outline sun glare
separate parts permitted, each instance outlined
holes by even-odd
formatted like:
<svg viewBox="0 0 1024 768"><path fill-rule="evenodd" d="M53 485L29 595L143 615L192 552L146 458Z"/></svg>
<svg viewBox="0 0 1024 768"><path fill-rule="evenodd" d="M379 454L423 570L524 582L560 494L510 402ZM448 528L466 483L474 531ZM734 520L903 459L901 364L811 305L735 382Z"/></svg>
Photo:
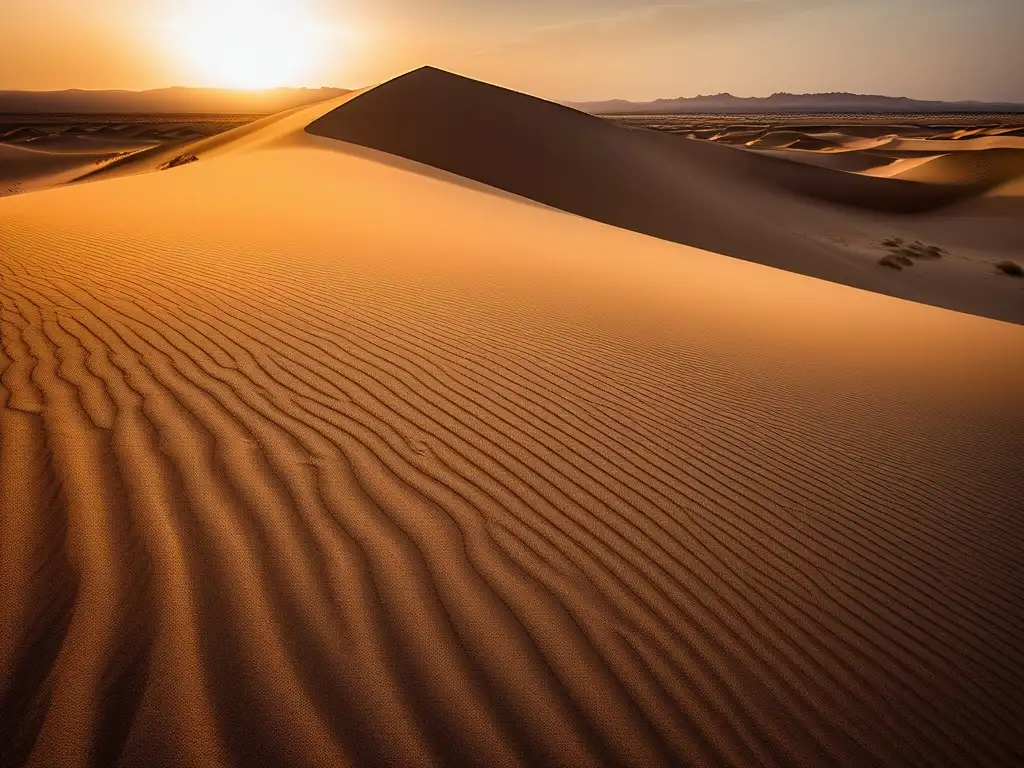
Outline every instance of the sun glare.
<svg viewBox="0 0 1024 768"><path fill-rule="evenodd" d="M283 86L308 85L322 47L322 35L318 25L305 14L296 1L209 0L190 10L173 25L174 44L185 64L204 85L240 89L262 89Z"/></svg>

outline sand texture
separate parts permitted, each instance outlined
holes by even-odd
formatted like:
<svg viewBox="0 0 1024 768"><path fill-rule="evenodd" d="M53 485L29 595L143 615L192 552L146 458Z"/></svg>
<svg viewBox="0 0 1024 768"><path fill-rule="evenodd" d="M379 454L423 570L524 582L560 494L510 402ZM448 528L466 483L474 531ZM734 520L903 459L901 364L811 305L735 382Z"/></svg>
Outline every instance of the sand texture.
<svg viewBox="0 0 1024 768"><path fill-rule="evenodd" d="M412 106L387 85L221 135L198 163L0 199L0 766L573 766L1010 765L1021 756L1024 715L1024 328L767 267L570 214L424 162L343 140L372 113L390 115ZM438 151L432 125L403 124L425 153ZM532 169L555 191L559 158L536 157ZM650 146L685 140L598 124ZM430 71L421 85L439 90L461 81Z"/></svg>

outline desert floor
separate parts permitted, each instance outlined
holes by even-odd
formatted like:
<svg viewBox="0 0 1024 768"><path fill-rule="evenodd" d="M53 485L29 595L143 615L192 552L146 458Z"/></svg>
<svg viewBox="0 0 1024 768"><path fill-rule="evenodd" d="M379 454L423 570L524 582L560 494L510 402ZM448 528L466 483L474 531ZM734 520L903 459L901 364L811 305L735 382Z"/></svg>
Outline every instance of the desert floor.
<svg viewBox="0 0 1024 768"><path fill-rule="evenodd" d="M1021 758L1024 726L1024 283L993 264L1022 258L1020 137L1010 132L928 137L770 127L744 141L637 129L427 68L349 96L112 161L111 169L82 183L59 162L34 158L61 182L0 200L0 765L44 766L605 765L1008 765ZM4 143L20 153L62 154L21 139Z"/></svg>

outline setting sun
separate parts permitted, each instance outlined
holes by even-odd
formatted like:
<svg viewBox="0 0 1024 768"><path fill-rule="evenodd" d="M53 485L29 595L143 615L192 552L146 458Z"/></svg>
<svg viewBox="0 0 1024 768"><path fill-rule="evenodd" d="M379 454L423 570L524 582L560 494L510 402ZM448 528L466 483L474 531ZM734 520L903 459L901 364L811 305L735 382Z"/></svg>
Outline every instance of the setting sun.
<svg viewBox="0 0 1024 768"><path fill-rule="evenodd" d="M174 46L186 65L205 85L245 89L258 89L305 84L310 78L322 44L321 28L292 3L277 2L245 3L235 0L220 0L193 7L190 12L173 24Z"/></svg>

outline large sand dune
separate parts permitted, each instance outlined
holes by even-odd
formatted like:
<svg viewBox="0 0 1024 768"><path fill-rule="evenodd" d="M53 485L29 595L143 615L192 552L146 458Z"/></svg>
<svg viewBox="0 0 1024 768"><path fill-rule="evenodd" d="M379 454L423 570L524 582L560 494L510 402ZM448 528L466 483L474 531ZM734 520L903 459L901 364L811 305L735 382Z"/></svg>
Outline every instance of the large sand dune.
<svg viewBox="0 0 1024 768"><path fill-rule="evenodd" d="M338 123L371 92L270 120L182 168L0 199L0 584L0 764L44 766L605 765L1010 765L1020 754L1024 705L1024 515L1024 328L870 293L610 227L405 158L310 133ZM547 179L555 157L532 167Z"/></svg>
<svg viewBox="0 0 1024 768"><path fill-rule="evenodd" d="M994 261L1020 257L1016 252L969 253L904 275L878 267L878 244L890 236L917 237L915 229L932 234L927 215L940 216L951 204L972 200L991 187L983 184L925 184L899 178L881 178L789 161L712 143L647 131L626 130L607 121L551 103L430 68L423 68L370 90L310 124L311 133L372 148L457 174L576 214L646 234L873 291L1016 322L1024 322L1024 297L1019 285L992 279ZM966 227L983 245L988 221ZM955 237L936 245L963 244Z"/></svg>

